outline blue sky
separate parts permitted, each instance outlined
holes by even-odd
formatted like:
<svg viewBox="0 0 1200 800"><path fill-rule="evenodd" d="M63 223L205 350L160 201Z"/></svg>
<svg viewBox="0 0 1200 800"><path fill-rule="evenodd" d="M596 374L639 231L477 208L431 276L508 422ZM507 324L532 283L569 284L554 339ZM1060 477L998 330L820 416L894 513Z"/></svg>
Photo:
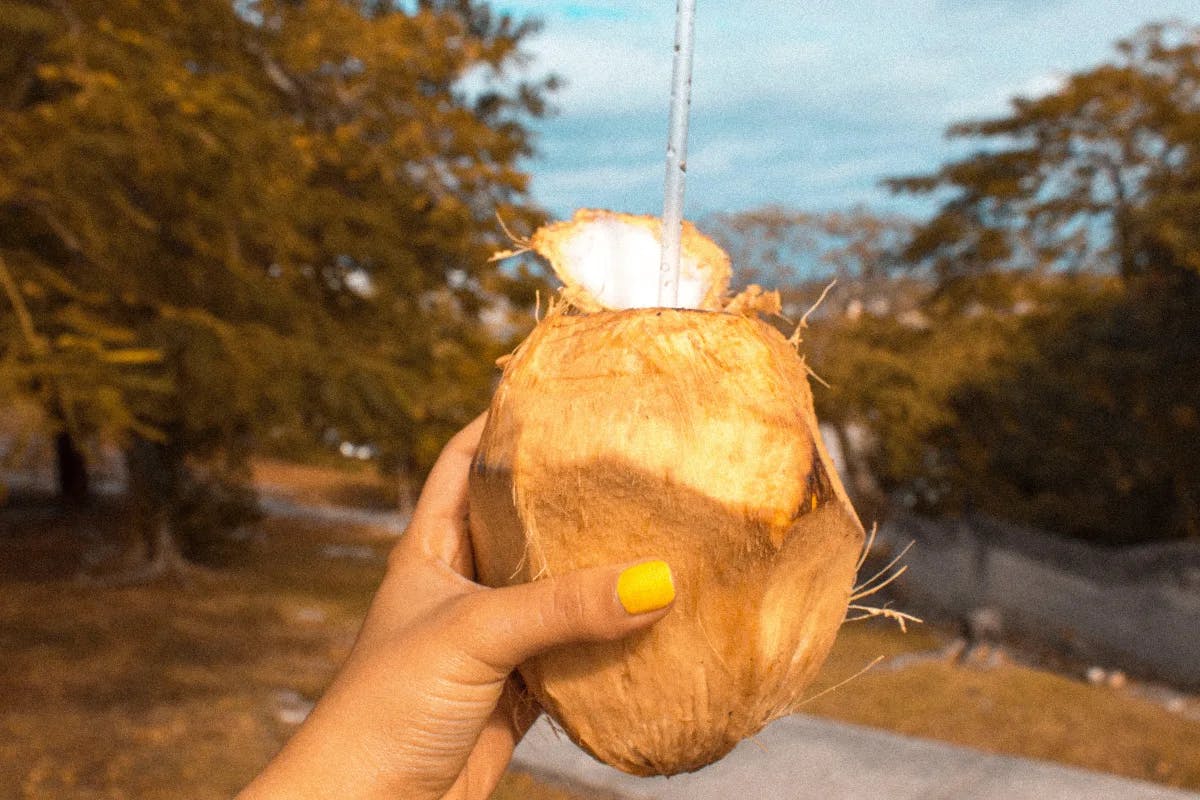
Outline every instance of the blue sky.
<svg viewBox="0 0 1200 800"><path fill-rule="evenodd" d="M1113 42L1134 32L1142 23L1174 17L1193 23L1200 21L1198 0L811 0L807 2L698 0L686 212L691 217L776 203L814 211L865 203L883 209L920 211L915 201L893 198L877 184L886 177L930 170L963 150L964 144L946 142L942 133L952 121L1003 113L1010 96L1045 93L1064 75L1110 58ZM556 216L567 216L578 207L601 207L638 213L661 213L675 0L496 0L497 8L543 19L545 29L531 42L532 74L554 72L568 83L554 99L560 113L538 125L540 155L529 162L535 198Z"/></svg>

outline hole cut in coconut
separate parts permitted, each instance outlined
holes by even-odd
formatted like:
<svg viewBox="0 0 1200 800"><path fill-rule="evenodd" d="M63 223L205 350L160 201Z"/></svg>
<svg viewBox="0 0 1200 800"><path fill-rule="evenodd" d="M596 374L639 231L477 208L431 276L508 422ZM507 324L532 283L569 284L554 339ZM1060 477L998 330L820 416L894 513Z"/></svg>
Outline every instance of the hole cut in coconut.
<svg viewBox="0 0 1200 800"><path fill-rule="evenodd" d="M655 307L659 305L658 294L661 258L661 222L657 217L623 214L609 211L584 209L577 212L570 221L550 224L539 229L530 240L530 247L549 261L554 271L565 285L564 296L572 305L585 312ZM731 273L729 258L717 244L699 232L691 223L684 222L681 245L678 308L723 311Z"/></svg>

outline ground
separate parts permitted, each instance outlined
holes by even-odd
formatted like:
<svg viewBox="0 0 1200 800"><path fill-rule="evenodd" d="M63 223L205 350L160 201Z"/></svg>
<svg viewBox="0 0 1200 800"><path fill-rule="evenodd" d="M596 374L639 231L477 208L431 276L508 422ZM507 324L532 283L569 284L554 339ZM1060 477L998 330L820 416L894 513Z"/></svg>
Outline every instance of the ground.
<svg viewBox="0 0 1200 800"><path fill-rule="evenodd" d="M393 538L373 525L323 515L270 517L242 532L236 565L148 585L106 588L78 580L80 570L95 569L96 531L121 525L120 506L106 502L64 518L52 505L15 499L0 514L0 739L0 798L227 798L249 779L293 731L350 647ZM947 655L953 636L925 625L903 635L894 624L870 621L847 625L813 695L850 677L881 654L886 660L842 687L815 697L801 711L1006 753L1043 758L1187 788L1200 789L1200 702L1176 697L1172 708L1143 697L1145 686L1107 687L1023 665L1002 657L956 660ZM526 775L509 775L494 800L582 800L566 788L541 786ZM355 471L335 490L312 485L293 497L326 503L354 496L376 497L373 480ZM288 470L276 466L267 471L277 479Z"/></svg>

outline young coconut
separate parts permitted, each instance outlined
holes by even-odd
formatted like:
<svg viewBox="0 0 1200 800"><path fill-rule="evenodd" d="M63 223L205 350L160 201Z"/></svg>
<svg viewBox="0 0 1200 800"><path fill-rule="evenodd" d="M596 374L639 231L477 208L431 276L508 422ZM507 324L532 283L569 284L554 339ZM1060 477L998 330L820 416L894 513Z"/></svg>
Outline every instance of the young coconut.
<svg viewBox="0 0 1200 800"><path fill-rule="evenodd" d="M571 222L545 226L529 242L566 282L565 296L507 361L473 467L470 486L471 529L479 580L491 586L511 585L590 566L662 557L672 566L677 592L674 610L650 630L623 641L560 648L523 664L519 672L534 697L580 746L610 765L637 775L676 774L712 763L775 718L791 713L827 655L847 609L864 534L819 435L804 363L788 340L752 315L772 297L757 291L726 303L729 259L713 242L685 224L681 262L681 309L656 308L660 225L654 218L581 210Z"/></svg>

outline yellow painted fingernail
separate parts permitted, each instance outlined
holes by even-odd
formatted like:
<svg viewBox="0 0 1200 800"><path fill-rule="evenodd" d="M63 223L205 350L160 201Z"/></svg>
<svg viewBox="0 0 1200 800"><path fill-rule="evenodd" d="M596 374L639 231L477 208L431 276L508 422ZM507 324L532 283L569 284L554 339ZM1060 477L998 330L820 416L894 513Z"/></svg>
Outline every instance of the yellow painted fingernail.
<svg viewBox="0 0 1200 800"><path fill-rule="evenodd" d="M622 605L629 614L634 615L646 613L663 608L671 603L675 596L675 588L670 567L665 561L655 560L629 567L620 574L617 584L617 595Z"/></svg>

